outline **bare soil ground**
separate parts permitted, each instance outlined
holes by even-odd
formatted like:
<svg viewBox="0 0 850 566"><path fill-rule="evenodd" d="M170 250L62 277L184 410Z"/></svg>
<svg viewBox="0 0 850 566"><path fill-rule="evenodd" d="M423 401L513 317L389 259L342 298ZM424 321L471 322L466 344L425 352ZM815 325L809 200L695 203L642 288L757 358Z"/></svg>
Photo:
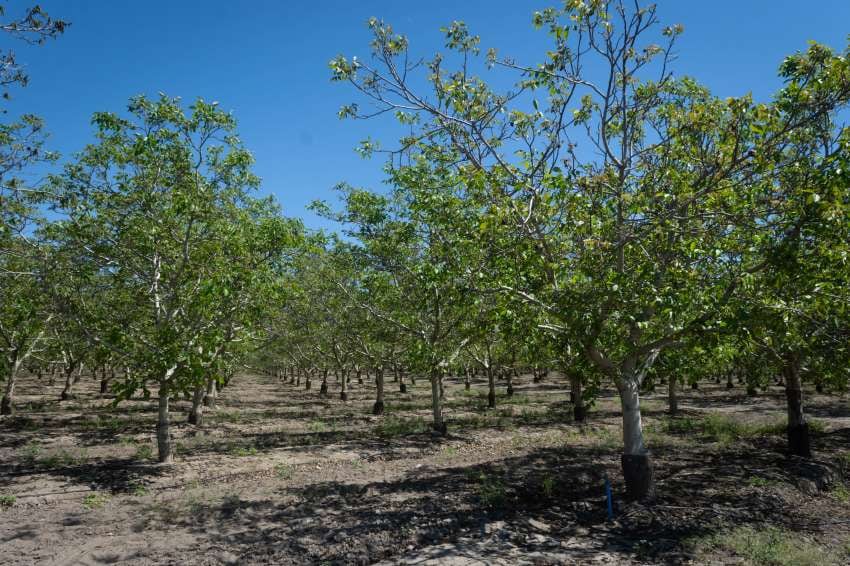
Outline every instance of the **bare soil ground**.
<svg viewBox="0 0 850 566"><path fill-rule="evenodd" d="M619 469L620 417L613 391L605 391L584 427L571 422L566 381L555 374L539 385L520 377L513 398L500 395L498 409L486 410L486 386L477 382L468 393L457 380L447 380L446 398L450 435L439 439L428 432L430 386L422 379L404 395L388 380L387 415L371 417L372 385L352 382L349 402L338 401L338 386L331 380L331 398L320 398L316 381L311 392L263 375L237 375L201 429L185 424L186 402L173 403L178 462L166 467L153 463L155 401L131 400L114 407L96 394L97 383L89 377L78 383L77 399L58 403L60 383L51 388L30 378L21 384L17 416L0 419L0 561L4 564L665 564L710 563L845 564L850 557L850 437L850 400L845 396L808 395L807 409L816 422L814 464L786 456L780 422L784 415L784 393L777 387L749 399L741 389L712 384L681 393L682 416L669 419L662 391L644 396L645 425L656 468L658 499L652 507L623 501ZM613 485L615 521L607 521L604 491L606 475Z"/></svg>

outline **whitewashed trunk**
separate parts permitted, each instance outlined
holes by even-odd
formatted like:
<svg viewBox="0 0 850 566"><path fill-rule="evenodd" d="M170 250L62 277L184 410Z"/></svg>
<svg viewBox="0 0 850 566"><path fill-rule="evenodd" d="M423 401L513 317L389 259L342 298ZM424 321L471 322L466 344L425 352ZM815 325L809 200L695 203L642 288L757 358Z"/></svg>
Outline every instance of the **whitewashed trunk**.
<svg viewBox="0 0 850 566"><path fill-rule="evenodd" d="M618 387L620 395L623 414L623 435L624 451L622 457L622 464L627 496L632 499L640 500L653 499L655 491L651 459L649 453L645 448L642 428L639 392L640 384L638 378L634 375L627 375L622 377Z"/></svg>
<svg viewBox="0 0 850 566"><path fill-rule="evenodd" d="M446 426L443 420L442 411L442 403L440 371L439 368L433 368L430 373L430 377L432 398L433 428L441 435L445 435L447 431Z"/></svg>
<svg viewBox="0 0 850 566"><path fill-rule="evenodd" d="M0 415L12 415L14 412L14 394L16 383L16 379L20 369L22 361L15 358L9 365L9 372L5 386L3 396L0 400Z"/></svg>
<svg viewBox="0 0 850 566"><path fill-rule="evenodd" d="M158 453L158 461L161 463L169 463L173 462L173 452L170 434L169 399L168 386L166 382L160 384L158 399L158 419L156 432Z"/></svg>

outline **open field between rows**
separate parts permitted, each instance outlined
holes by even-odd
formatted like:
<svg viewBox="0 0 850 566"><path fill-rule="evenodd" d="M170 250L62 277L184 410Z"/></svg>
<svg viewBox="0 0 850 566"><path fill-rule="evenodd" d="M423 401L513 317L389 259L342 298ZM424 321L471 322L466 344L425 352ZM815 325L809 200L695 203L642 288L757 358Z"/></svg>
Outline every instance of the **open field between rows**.
<svg viewBox="0 0 850 566"><path fill-rule="evenodd" d="M82 379L76 399L58 403L58 391L28 379L21 384L19 414L0 421L0 536L5 564L51 564L166 563L183 564L452 563L619 564L736 562L758 552L780 552L789 563L841 564L850 558L850 446L850 405L846 396L813 395L806 402L814 423L815 463L786 457L783 433L784 392L778 387L748 398L742 389L709 384L681 393L682 416L669 418L661 392L646 395L643 405L644 424L655 463L659 497L652 507L623 501L620 474L620 413L613 392L604 392L584 427L571 422L567 380L556 374L535 385L528 375L516 380L514 397L500 393L496 410L486 410L485 384L475 382L468 392L459 380L447 379L445 411L450 433L445 439L429 433L430 385L423 379L402 395L388 378L386 415L372 417L373 385L350 383L350 401L343 403L331 378L329 398L264 375L242 374L223 391L202 429L185 423L186 401L172 403L177 462L166 466L153 463L156 405L143 399L123 401L117 409L97 395L95 380ZM613 483L615 521L607 522L604 491L605 476Z"/></svg>

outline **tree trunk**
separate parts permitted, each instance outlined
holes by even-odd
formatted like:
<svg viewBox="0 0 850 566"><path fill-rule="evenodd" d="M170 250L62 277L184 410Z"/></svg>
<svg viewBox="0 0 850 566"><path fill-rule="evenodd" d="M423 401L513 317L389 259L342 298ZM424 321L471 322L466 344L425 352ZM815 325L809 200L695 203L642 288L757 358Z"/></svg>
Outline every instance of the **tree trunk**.
<svg viewBox="0 0 850 566"><path fill-rule="evenodd" d="M173 453L170 432L169 407L168 383L163 381L160 385L158 400L158 419L156 432L158 453L158 461L161 463L169 463L173 462Z"/></svg>
<svg viewBox="0 0 850 566"><path fill-rule="evenodd" d="M699 389L699 385L697 381L695 381L691 383L691 389L693 390L697 390Z"/></svg>
<svg viewBox="0 0 850 566"><path fill-rule="evenodd" d="M3 396L0 400L0 415L10 415L14 414L14 393L17 375L19 371L21 362L15 358L9 366L9 373L5 387Z"/></svg>
<svg viewBox="0 0 850 566"><path fill-rule="evenodd" d="M106 395L109 391L109 384L111 380L115 377L114 369L108 368L104 365L102 372L100 384L100 396Z"/></svg>
<svg viewBox="0 0 850 566"><path fill-rule="evenodd" d="M786 356L783 365L783 371L785 375L788 422L787 434L790 454L807 458L812 457L808 423L803 412L802 391L800 376L800 360L797 354L793 353Z"/></svg>
<svg viewBox="0 0 850 566"><path fill-rule="evenodd" d="M584 404L583 393L583 385L581 377L577 372L570 372L570 378L571 390L570 395L573 406L573 414L575 422L583 423L586 419L586 408Z"/></svg>
<svg viewBox="0 0 850 566"><path fill-rule="evenodd" d="M319 393L321 397L326 397L328 393L328 385L327 381L328 375L328 370L323 370L322 380Z"/></svg>
<svg viewBox="0 0 850 566"><path fill-rule="evenodd" d="M215 377L212 376L208 378L206 385L206 391L202 401L205 406L211 409L215 409L217 401L218 394L217 385L217 381Z"/></svg>
<svg viewBox="0 0 850 566"><path fill-rule="evenodd" d="M467 367L464 373L464 382L465 390L468 391L471 389L471 369Z"/></svg>
<svg viewBox="0 0 850 566"><path fill-rule="evenodd" d="M668 413L671 415L675 415L678 413L677 378L671 375L668 380Z"/></svg>
<svg viewBox="0 0 850 566"><path fill-rule="evenodd" d="M626 376L620 385L620 394L623 413L623 428L624 450L621 461L626 487L626 496L632 499L641 500L653 499L655 493L655 488L650 454L644 446L639 398L639 384L635 376Z"/></svg>
<svg viewBox="0 0 850 566"><path fill-rule="evenodd" d="M376 387L376 400L373 406L372 414L377 415L382 415L384 412L384 379L383 368L377 368L375 373L376 377L375 381Z"/></svg>
<svg viewBox="0 0 850 566"><path fill-rule="evenodd" d="M488 381L488 408L496 408L496 390L495 373L492 367L488 363L488 366L484 368Z"/></svg>
<svg viewBox="0 0 850 566"><path fill-rule="evenodd" d="M734 387L733 378L733 374L731 371L727 373L726 389L728 390L733 388Z"/></svg>
<svg viewBox="0 0 850 566"><path fill-rule="evenodd" d="M192 400L192 405L188 417L188 421L189 423L199 427L203 425L203 411L205 403L204 403L207 392L207 384L202 384L194 389ZM214 381L211 378L210 381Z"/></svg>
<svg viewBox="0 0 850 566"><path fill-rule="evenodd" d="M433 428L437 433L443 436L447 435L447 427L442 417L441 394L441 373L438 367L431 368L430 377L432 398Z"/></svg>
<svg viewBox="0 0 850 566"><path fill-rule="evenodd" d="M407 393L407 386L404 380L404 371L402 370L403 371L399 371L399 392L403 394Z"/></svg>
<svg viewBox="0 0 850 566"><path fill-rule="evenodd" d="M342 378L340 394L340 400L344 402L348 401L348 382L350 377L347 371L343 371Z"/></svg>
<svg viewBox="0 0 850 566"><path fill-rule="evenodd" d="M64 401L70 399L72 394L71 393L73 384L75 383L74 376L74 371L76 368L76 364L72 363L65 368L65 384L63 390L60 395L60 400Z"/></svg>
<svg viewBox="0 0 850 566"><path fill-rule="evenodd" d="M514 375L514 371L509 369L506 374L506 378L507 382L506 392L508 397L512 397L514 393L513 380Z"/></svg>

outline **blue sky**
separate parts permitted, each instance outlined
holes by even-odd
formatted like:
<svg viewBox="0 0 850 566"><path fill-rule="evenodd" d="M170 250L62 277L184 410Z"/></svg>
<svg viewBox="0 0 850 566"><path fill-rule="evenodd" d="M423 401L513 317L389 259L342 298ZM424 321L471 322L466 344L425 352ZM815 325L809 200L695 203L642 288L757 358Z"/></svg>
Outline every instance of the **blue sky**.
<svg viewBox="0 0 850 566"><path fill-rule="evenodd" d="M180 0L39 0L44 10L73 24L62 38L39 48L4 41L3 48L13 47L32 77L28 88L14 91L10 112L30 112L43 116L52 135L49 146L68 158L91 140L90 116L98 110L122 111L132 94L165 92L189 101L200 96L235 112L243 140L257 159L256 171L263 179L263 192L276 195L288 215L302 216L310 228L327 225L304 208L315 198L333 199L331 188L342 180L357 186L381 188L381 160L362 160L353 150L359 140L368 136L391 143L396 134L389 120L341 121L335 116L340 105L356 98L350 88L329 82L328 61L337 54L367 56L369 36L364 23L371 16L381 17L410 38L413 53L429 56L443 49L439 28L453 20L463 20L482 40L482 47L497 47L500 53L527 62L540 62L547 44L545 34L530 26L531 14L556 2L513 0L481 0L413 2L392 1ZM850 0L656 0L663 23L682 23L686 29L678 47L677 74L693 75L722 97L752 93L764 100L779 86L774 70L785 55L804 48L810 38L843 50L850 32ZM31 3L16 1L7 8L10 14Z"/></svg>

